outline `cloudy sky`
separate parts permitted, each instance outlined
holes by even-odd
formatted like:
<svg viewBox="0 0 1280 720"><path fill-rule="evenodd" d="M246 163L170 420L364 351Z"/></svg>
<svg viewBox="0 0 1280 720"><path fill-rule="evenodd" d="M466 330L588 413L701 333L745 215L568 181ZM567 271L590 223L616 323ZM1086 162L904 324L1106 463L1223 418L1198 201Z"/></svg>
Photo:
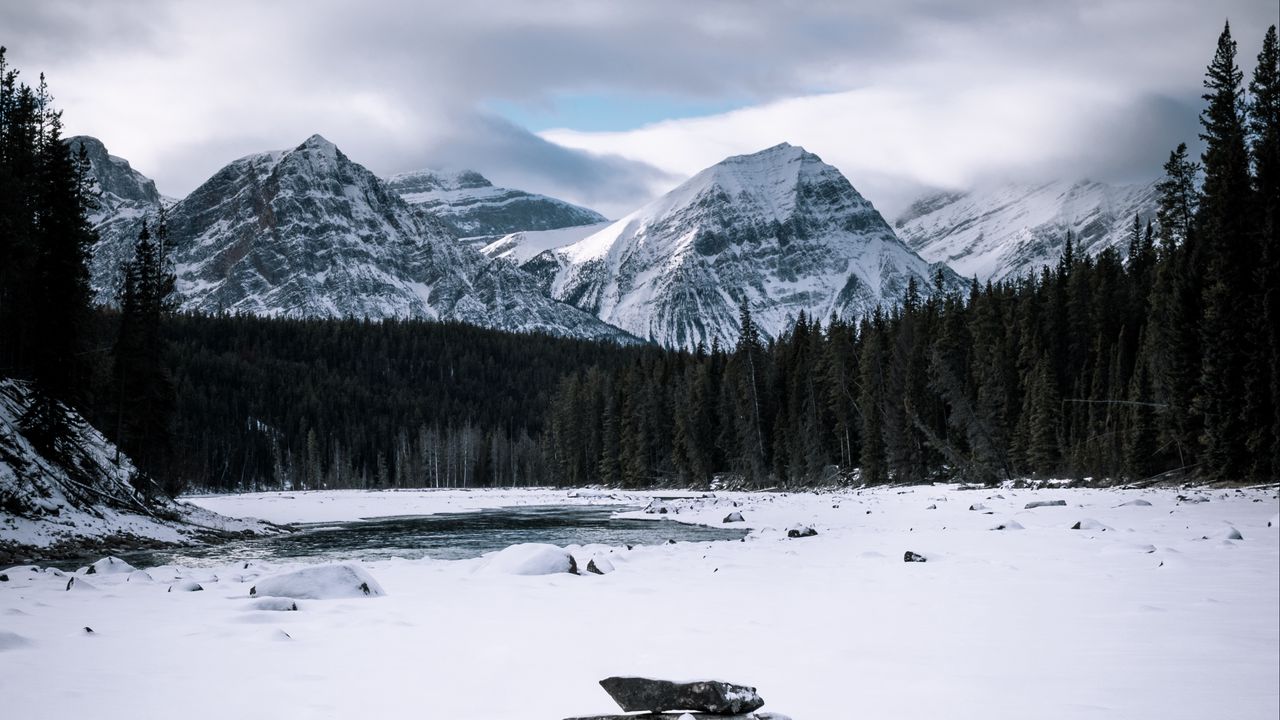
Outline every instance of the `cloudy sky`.
<svg viewBox="0 0 1280 720"><path fill-rule="evenodd" d="M790 2L492 0L469 2L299 0L295 2L133 0L0 2L0 42L29 82L45 71L70 134L93 134L174 196L183 196L228 161L252 152L290 147L318 131L379 175L425 167L476 168L496 182L564 197L617 216L724 156L754 151L784 141L803 145L838 167L889 216L927 188L960 189L989 182L1087 177L1110 181L1148 180L1178 140L1194 141L1202 76L1225 18L1230 19L1246 72L1252 68L1266 25L1276 22L1276 0L969 0Z"/></svg>

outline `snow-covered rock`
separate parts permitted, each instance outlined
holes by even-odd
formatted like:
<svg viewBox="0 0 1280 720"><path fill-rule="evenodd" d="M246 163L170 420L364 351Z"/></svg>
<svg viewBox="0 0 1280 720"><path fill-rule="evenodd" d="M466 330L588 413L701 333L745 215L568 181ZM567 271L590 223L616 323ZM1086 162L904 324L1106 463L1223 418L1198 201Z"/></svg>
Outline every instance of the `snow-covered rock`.
<svg viewBox="0 0 1280 720"><path fill-rule="evenodd" d="M722 523L727 523L744 522L744 518L741 512L735 511L728 514L722 521Z"/></svg>
<svg viewBox="0 0 1280 720"><path fill-rule="evenodd" d="M1015 520L1006 520L992 527L991 530L995 531L1018 530L1025 529L1020 523Z"/></svg>
<svg viewBox="0 0 1280 720"><path fill-rule="evenodd" d="M1131 500L1120 504L1121 507L1152 507L1152 502L1139 498L1137 499Z"/></svg>
<svg viewBox="0 0 1280 720"><path fill-rule="evenodd" d="M873 206L834 168L803 148L783 144L752 154L729 158L701 172L677 188L596 233L566 247L538 255L523 266L544 280L551 294L637 336L677 348L718 340L723 347L733 345L739 332L739 306L745 301L763 335L774 338L792 325L801 312L826 322L833 314L852 319L901 301L910 280L915 280L922 295L930 294L939 270L948 287L965 287L949 269L927 263L903 244Z"/></svg>
<svg viewBox="0 0 1280 720"><path fill-rule="evenodd" d="M1094 519L1089 518L1085 518L1078 521L1071 526L1071 529L1076 530L1091 530L1106 531L1112 529L1104 524Z"/></svg>
<svg viewBox="0 0 1280 720"><path fill-rule="evenodd" d="M1043 501L1034 501L1027 503L1024 507L1024 509L1033 509L1043 507L1061 507L1067 504L1065 500L1047 500Z"/></svg>
<svg viewBox="0 0 1280 720"><path fill-rule="evenodd" d="M1068 232L1072 233L1077 253L1094 254L1112 246L1125 258L1135 215L1145 222L1154 217L1158 197L1153 184L1115 186L1086 180L1077 182L1064 181L1036 184L1009 184L961 193L935 193L919 200L894 222L899 238L929 262L944 262L962 276L994 281L1021 276L1058 261Z"/></svg>
<svg viewBox="0 0 1280 720"><path fill-rule="evenodd" d="M525 575L544 575L562 573L577 573L577 562L568 550L554 545L539 543L523 543L510 546L490 555L482 568L484 572L494 574Z"/></svg>
<svg viewBox="0 0 1280 720"><path fill-rule="evenodd" d="M327 599L377 597L387 594L377 581L364 569L350 564L331 564L305 568L259 580L249 591L251 597L280 597L298 599Z"/></svg>
<svg viewBox="0 0 1280 720"><path fill-rule="evenodd" d="M542 231L603 223L606 219L595 211L554 198L514 189L496 187L480 173L469 170L454 172L435 170L420 170L393 175L386 180L388 187L407 202L449 222L462 237L501 236L523 231Z"/></svg>
<svg viewBox="0 0 1280 720"><path fill-rule="evenodd" d="M137 569L120 559L112 556L108 556L97 561L91 564L84 573L89 574L103 574L101 575L128 573L134 572Z"/></svg>
<svg viewBox="0 0 1280 720"><path fill-rule="evenodd" d="M613 563L606 557L602 555L597 555L590 558L586 564L586 572L599 575L609 574L615 570Z"/></svg>
<svg viewBox="0 0 1280 720"><path fill-rule="evenodd" d="M191 580L181 580L169 586L167 592L200 592L205 589L201 583Z"/></svg>
<svg viewBox="0 0 1280 720"><path fill-rule="evenodd" d="M299 607L297 603L294 599L286 597L265 597L253 602L250 606L251 609L261 611L298 611Z"/></svg>
<svg viewBox="0 0 1280 720"><path fill-rule="evenodd" d="M811 526L799 524L791 526L787 531L787 538L803 538L816 536L818 533L816 529Z"/></svg>
<svg viewBox="0 0 1280 720"><path fill-rule="evenodd" d="M29 639L17 633L8 631L0 631L0 652L17 649L29 646L31 643Z"/></svg>

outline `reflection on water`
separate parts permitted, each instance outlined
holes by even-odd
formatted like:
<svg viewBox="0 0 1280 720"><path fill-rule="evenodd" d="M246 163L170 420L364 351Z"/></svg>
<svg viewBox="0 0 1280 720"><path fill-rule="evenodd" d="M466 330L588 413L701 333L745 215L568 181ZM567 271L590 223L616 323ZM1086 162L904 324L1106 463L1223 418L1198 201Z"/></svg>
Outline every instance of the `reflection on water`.
<svg viewBox="0 0 1280 720"><path fill-rule="evenodd" d="M610 517L619 507L543 506L489 510L480 512L380 518L354 522L304 525L295 533L219 545L132 553L121 557L138 567L166 564L206 566L253 560L282 561L333 561L363 559L408 558L460 559L471 558L518 543L535 542L563 546L573 544L654 545L672 541L736 540L747 534L744 530L688 525L666 520L654 521L621 520Z"/></svg>

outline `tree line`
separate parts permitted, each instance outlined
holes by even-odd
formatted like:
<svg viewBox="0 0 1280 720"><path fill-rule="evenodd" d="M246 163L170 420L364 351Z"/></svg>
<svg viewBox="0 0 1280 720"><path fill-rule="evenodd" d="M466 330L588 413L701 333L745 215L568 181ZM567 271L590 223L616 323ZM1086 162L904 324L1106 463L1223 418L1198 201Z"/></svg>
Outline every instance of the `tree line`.
<svg viewBox="0 0 1280 720"><path fill-rule="evenodd" d="M1180 145L1165 164L1156 219L1135 218L1125 255L1111 249L1092 257L1076 253L1070 238L1057 265L1024 277L952 293L909 285L899 305L855 319L801 317L782 337L764 338L743 306L738 344L681 351L498 332L459 324L418 321L302 320L175 314L163 215L145 225L122 272L115 308L91 308L86 261L95 237L85 218L97 195L84 155L68 151L46 85L28 88L0 61L0 375L28 380L37 394L22 428L56 453L66 415L56 411L60 402L76 406L138 463L137 486L155 495L191 489L457 487L500 485L704 485L724 476L748 486L846 482L996 481L1027 476L1107 479L1168 477L1242 481L1280 477L1279 250L1277 242L1280 154L1276 33L1270 28L1246 93L1228 27L1206 73L1199 163Z"/></svg>
<svg viewBox="0 0 1280 720"><path fill-rule="evenodd" d="M547 447L558 474L572 484L705 484L723 473L753 486L842 481L854 478L870 483L958 479L989 482L1027 476L1138 480L1160 476L1238 481L1280 478L1280 307L1280 247L1277 243L1280 153L1276 31L1269 28L1246 97L1229 26L1225 27L1206 75L1199 164L1188 158L1185 143L1172 152L1164 168L1157 221L1135 218L1124 260L1114 248L1091 257L1075 253L1070 236L1057 266L1005 282L972 285L967 295L943 292L942 281L928 298L912 283L898 306L852 322L801 317L783 337L763 341L743 306L740 338L736 346L645 356L619 370L584 369L566 378L552 402Z"/></svg>

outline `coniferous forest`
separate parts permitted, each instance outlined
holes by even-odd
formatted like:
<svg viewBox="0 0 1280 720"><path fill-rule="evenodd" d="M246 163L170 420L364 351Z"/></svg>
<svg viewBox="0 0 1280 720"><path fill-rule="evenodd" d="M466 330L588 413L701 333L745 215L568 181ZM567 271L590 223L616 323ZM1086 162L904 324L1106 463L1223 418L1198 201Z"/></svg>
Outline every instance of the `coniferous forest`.
<svg viewBox="0 0 1280 720"><path fill-rule="evenodd" d="M748 486L1066 477L1098 481L1174 479L1244 482L1280 477L1280 244L1280 81L1274 26L1247 82L1226 29L1205 75L1199 159L1180 144L1165 163L1157 218L1135 218L1126 253L1077 254L1070 241L1057 264L1037 274L958 292L910 285L898 305L855 319L801 317L783 337L763 338L744 305L737 346L676 351L503 333L457 324L269 319L176 314L162 216L140 235L113 309L91 307L86 262L95 238L85 217L95 201L85 162L61 143L61 121L43 79L32 89L0 60L0 375L31 381L39 399L23 422L56 453L65 416L52 410L59 400L77 407L146 471L138 482L152 492L213 489L526 485L705 485L719 477Z"/></svg>

